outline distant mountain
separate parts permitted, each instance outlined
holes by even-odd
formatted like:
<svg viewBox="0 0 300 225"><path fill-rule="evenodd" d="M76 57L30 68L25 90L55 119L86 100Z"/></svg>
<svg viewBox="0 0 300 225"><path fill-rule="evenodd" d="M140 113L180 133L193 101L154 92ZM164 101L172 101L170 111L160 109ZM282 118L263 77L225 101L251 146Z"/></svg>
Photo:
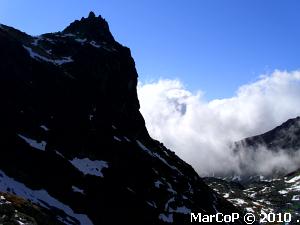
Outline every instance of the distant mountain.
<svg viewBox="0 0 300 225"><path fill-rule="evenodd" d="M290 151L292 152L300 149L300 117L288 120L279 126L263 134L247 138L236 143L235 146L237 148L241 147L248 148L257 148L264 145L267 149L275 151L282 150Z"/></svg>
<svg viewBox="0 0 300 225"><path fill-rule="evenodd" d="M234 175L240 175L239 179L247 180L249 178L254 179L262 175L275 178L280 177L286 174L292 170L290 169L296 169L296 165L290 166L283 166L279 164L276 167L276 156L278 161L278 158L295 159L295 164L298 159L294 157L299 157L300 143L300 117L288 120L279 126L265 133L251 137L249 137L237 142L236 141L232 147L233 153L239 160L239 167L242 172L241 174L233 174L232 178L237 176ZM264 159L262 158L266 158L265 168L270 164L274 163L269 170L266 168L263 174L256 174L254 167L255 161L260 161ZM275 161L271 161L274 157ZM286 163L288 163L288 159ZM277 163L281 162L277 161Z"/></svg>
<svg viewBox="0 0 300 225"><path fill-rule="evenodd" d="M183 161L159 142L149 137L144 120L139 110L139 102L136 89L138 75L129 49L116 42L110 32L107 22L100 16L90 13L89 17L74 22L61 32L44 34L34 37L8 26L0 25L0 86L1 106L0 121L1 127L0 156L0 183L1 199L5 204L0 203L0 224L79 224L86 225L93 224L110 225L128 224L133 225L190 224L190 212L212 214L219 212L226 214L238 211L235 207L210 189L197 174L192 167ZM7 222L1 219L15 217L16 210L20 212L14 221ZM27 206L26 211L22 206L23 202ZM20 199L12 202L10 198ZM241 220L235 224L244 224Z"/></svg>

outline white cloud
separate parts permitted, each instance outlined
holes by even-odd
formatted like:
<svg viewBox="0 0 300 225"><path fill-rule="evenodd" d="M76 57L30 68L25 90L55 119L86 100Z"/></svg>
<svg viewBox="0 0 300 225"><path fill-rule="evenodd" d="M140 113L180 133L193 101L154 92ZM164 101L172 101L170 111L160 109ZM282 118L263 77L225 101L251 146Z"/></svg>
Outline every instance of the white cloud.
<svg viewBox="0 0 300 225"><path fill-rule="evenodd" d="M173 150L181 157L189 163L202 175L206 175L210 173L218 173L226 171L239 171L240 158L236 157L228 146L233 142L243 138L262 133L275 127L288 119L293 118L300 115L300 71L289 72L275 71L272 74L261 76L258 81L240 87L233 98L218 99L207 102L203 100L201 91L194 94L187 90L179 80L160 80L156 82L138 85L138 92L141 105L141 111L146 121L147 128L152 136L161 141L169 148ZM259 162L252 162L254 170L259 170ZM278 154L272 158L280 162Z"/></svg>

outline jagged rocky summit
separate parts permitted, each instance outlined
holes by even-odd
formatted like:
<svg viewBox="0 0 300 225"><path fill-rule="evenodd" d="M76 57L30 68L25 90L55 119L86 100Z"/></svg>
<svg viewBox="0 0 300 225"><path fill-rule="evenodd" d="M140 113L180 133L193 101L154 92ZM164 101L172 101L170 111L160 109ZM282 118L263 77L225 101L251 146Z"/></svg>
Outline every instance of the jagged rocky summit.
<svg viewBox="0 0 300 225"><path fill-rule="evenodd" d="M36 209L29 212L19 207L22 215L27 215L32 224L114 224L146 225L151 224L190 224L190 212L210 214L238 212L233 206L205 185L202 180L192 168L160 143L149 136L142 116L140 112L136 88L138 75L129 49L116 42L110 32L107 22L100 16L90 13L89 17L74 22L61 32L44 34L34 37L8 26L0 25L0 88L1 96L0 191L22 199L29 208ZM9 207L10 201L0 205L0 217L7 217L1 207ZM12 209L18 205L12 204Z"/></svg>

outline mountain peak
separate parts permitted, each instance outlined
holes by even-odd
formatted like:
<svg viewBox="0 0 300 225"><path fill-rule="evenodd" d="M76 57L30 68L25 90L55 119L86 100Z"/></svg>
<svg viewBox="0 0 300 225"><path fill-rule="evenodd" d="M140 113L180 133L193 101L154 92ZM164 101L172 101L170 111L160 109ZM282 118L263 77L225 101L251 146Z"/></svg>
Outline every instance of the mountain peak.
<svg viewBox="0 0 300 225"><path fill-rule="evenodd" d="M143 116L140 112L136 86L138 76L133 59L128 48L115 42L104 19L91 12L88 17L73 22L62 32L46 34L37 37L33 37L14 30L3 32L0 28L0 92L7 97L1 103L1 129L5 131L0 142L0 225L24 213L30 217L35 204L27 209L17 199L19 207L1 192L8 192L27 200L24 205L31 201L42 207L41 213L34 213L31 224L51 224L102 225L126 224L137 225L168 224L177 225L185 224L191 212L205 212L212 215L217 211L224 214L236 212L234 207L207 187L191 166L187 164L159 142L149 136ZM115 218L116 208L121 213ZM39 215L48 213L50 218ZM240 220L233 224L244 224ZM21 217L22 222L28 223ZM13 217L8 214L12 212Z"/></svg>
<svg viewBox="0 0 300 225"><path fill-rule="evenodd" d="M89 14L88 18L95 18L96 16L94 12L92 10Z"/></svg>
<svg viewBox="0 0 300 225"><path fill-rule="evenodd" d="M63 30L63 33L71 33L78 34L82 35L83 38L86 38L92 40L99 40L103 41L114 42L114 39L109 29L109 26L106 20L100 15L97 17L95 13L91 11L86 19L83 17L80 21L76 20L69 25L68 27Z"/></svg>

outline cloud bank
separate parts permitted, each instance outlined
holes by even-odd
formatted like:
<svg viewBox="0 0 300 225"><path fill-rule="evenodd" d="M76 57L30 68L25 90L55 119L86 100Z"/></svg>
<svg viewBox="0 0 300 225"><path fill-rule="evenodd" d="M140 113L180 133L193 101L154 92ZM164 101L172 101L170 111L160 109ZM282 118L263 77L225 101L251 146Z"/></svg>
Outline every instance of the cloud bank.
<svg viewBox="0 0 300 225"><path fill-rule="evenodd" d="M193 166L199 174L203 176L228 172L242 173L240 166L241 162L249 161L248 169L258 173L267 173L279 166L288 171L295 168L299 157L291 157L282 152L272 153L265 149L254 156L246 155L238 156L234 154L229 146L235 141L265 132L279 125L286 120L300 115L300 71L287 72L283 71L275 71L271 74L260 76L256 82L241 86L233 97L208 101L203 100L203 92L190 93L179 80L168 80L162 79L156 82L139 84L138 91L141 107L141 111L146 121L147 128L152 136L161 141L169 148L173 150L182 158Z"/></svg>

